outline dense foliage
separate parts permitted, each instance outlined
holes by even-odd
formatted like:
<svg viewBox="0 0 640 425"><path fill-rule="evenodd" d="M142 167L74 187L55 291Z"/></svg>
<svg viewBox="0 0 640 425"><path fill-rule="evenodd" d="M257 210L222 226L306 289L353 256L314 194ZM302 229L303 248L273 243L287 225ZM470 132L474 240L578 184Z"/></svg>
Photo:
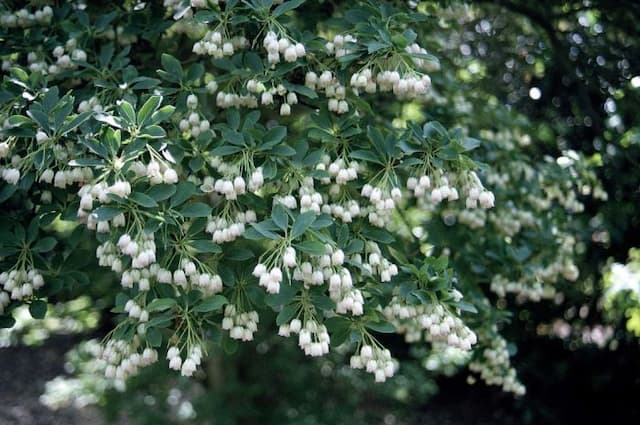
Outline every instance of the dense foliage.
<svg viewBox="0 0 640 425"><path fill-rule="evenodd" d="M144 405L162 403L162 407L133 418L141 423L189 420L280 422L283 417L314 423L369 422L405 403L421 402L435 391L431 377L468 368L468 382L480 380L520 397L527 392L510 360L529 330L609 347L630 339L611 330L630 314L629 330L637 330L637 306L615 295L638 287L617 283L622 265L611 266L610 288L603 298L600 274L609 248L619 262L630 247L624 232L639 225L625 186L638 184L633 172L616 182L608 164L637 158L638 127L626 127L624 112L638 106L624 95L633 83L624 24L617 28L596 6L567 4L540 12L514 2L472 6L455 2L179 1L158 2L31 3L26 9L2 5L0 113L1 227L0 321L10 339L31 329L61 326L50 318L64 317L75 331L96 328L103 341L89 340L68 355L75 376L54 380L43 400L53 406L102 402L113 409L139 412ZM595 102L611 115L605 123L592 107ZM588 69L599 88L582 84ZM564 73L560 88L547 68ZM600 326L602 306L612 326ZM522 24L518 38L506 28ZM272 386L280 389L281 396L264 394ZM514 14L511 21L502 16L502 6Z"/></svg>

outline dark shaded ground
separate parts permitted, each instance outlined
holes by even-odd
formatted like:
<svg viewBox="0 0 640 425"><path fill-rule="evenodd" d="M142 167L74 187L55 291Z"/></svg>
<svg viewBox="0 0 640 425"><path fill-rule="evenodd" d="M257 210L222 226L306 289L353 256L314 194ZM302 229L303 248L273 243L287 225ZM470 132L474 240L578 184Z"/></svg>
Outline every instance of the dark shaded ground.
<svg viewBox="0 0 640 425"><path fill-rule="evenodd" d="M22 346L5 348L0 348L0 405L0 425L97 425L101 423L98 413L92 409L77 409L69 408L52 411L39 402L39 397L43 392L47 381L59 375L64 373L64 355L74 344L74 338L65 336L58 336L50 339L43 346L33 347Z"/></svg>
<svg viewBox="0 0 640 425"><path fill-rule="evenodd" d="M563 425L568 423L593 424L613 423L620 425L640 423L640 405L636 402L640 389L640 358L637 354L637 343L627 345L614 352L592 349L574 351L564 350L557 341L548 341L541 347L541 340L529 350L521 350L517 366L528 389L527 397L515 400L497 389L481 385L471 386L466 384L463 374L454 378L443 378L439 383L441 392L427 403L419 407L419 424L432 425L518 425L534 424ZM77 337L57 336L50 339L42 346L0 348L0 425L99 425L104 423L98 411L90 408L79 410L70 408L52 411L40 403L39 398L43 392L47 381L64 373L64 355L74 344Z"/></svg>
<svg viewBox="0 0 640 425"><path fill-rule="evenodd" d="M80 409L67 408L53 411L40 403L39 398L43 392L47 381L64 373L64 355L74 344L75 338L66 336L51 337L43 346L31 347L25 346L0 348L0 389L0 425L99 425L104 423L98 411L90 408ZM458 383L453 382L451 388L422 408L420 419L422 424L453 425L470 424L479 425L502 424L517 424L517 420L502 409L494 407L499 400L491 400L497 392L468 386L462 382Z"/></svg>

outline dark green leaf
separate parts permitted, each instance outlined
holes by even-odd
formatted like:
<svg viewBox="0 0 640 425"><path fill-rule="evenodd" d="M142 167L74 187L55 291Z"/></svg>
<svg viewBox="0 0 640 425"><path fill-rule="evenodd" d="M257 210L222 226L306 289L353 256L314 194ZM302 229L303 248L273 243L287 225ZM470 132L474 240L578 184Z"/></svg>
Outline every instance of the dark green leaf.
<svg viewBox="0 0 640 425"><path fill-rule="evenodd" d="M50 251L56 246L57 242L56 238L50 237L47 237L40 239L33 245L31 249L36 252L41 253L45 253Z"/></svg>
<svg viewBox="0 0 640 425"><path fill-rule="evenodd" d="M41 300L34 300L29 306L29 311L31 315L34 319L44 319L45 316L47 311L47 304L45 301Z"/></svg>
<svg viewBox="0 0 640 425"><path fill-rule="evenodd" d="M291 236L294 239L304 234L308 228L312 225L316 218L316 213L313 211L307 211L300 214L295 220L292 227Z"/></svg>
<svg viewBox="0 0 640 425"><path fill-rule="evenodd" d="M203 313L220 310L224 305L228 303L228 300L224 296L220 295L215 295L215 296L205 299L194 307L191 311Z"/></svg>
<svg viewBox="0 0 640 425"><path fill-rule="evenodd" d="M164 311L172 308L177 305L176 299L170 298L157 298L150 302L145 308L148 312L155 312Z"/></svg>

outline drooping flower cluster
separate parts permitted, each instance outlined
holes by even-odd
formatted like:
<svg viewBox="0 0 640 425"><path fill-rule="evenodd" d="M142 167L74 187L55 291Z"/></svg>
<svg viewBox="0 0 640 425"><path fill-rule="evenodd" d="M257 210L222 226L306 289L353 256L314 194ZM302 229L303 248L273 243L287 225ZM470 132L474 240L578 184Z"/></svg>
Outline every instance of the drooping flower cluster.
<svg viewBox="0 0 640 425"><path fill-rule="evenodd" d="M503 391L510 392L520 396L526 394L526 389L522 383L517 378L515 369L511 366L506 342L502 337L494 336L490 341L489 346L482 351L482 356L479 360L472 361L469 365L470 370L480 374L480 378L489 385L494 385L501 386Z"/></svg>
<svg viewBox="0 0 640 425"><path fill-rule="evenodd" d="M239 49L245 48L248 44L247 39L243 36L228 37L223 31L215 30L213 31L208 31L202 39L194 44L192 51L199 55L206 55L211 56L217 59L234 55Z"/></svg>
<svg viewBox="0 0 640 425"><path fill-rule="evenodd" d="M372 241L368 241L365 246L365 255L355 254L350 261L362 268L365 276L378 276L381 282L389 282L393 276L398 275L398 267L382 255L382 251L377 243Z"/></svg>
<svg viewBox="0 0 640 425"><path fill-rule="evenodd" d="M179 370L182 376L192 376L197 369L197 367L201 364L202 356L202 350L199 346L195 345L190 347L189 351L183 360L180 349L174 345L168 348L166 357L169 362L169 368L175 370Z"/></svg>
<svg viewBox="0 0 640 425"><path fill-rule="evenodd" d="M362 345L359 350L359 354L354 354L350 359L350 366L355 369L364 369L369 373L374 374L376 382L385 382L387 378L392 377L395 373L397 366L396 362L392 359L390 351L377 345Z"/></svg>
<svg viewBox="0 0 640 425"><path fill-rule="evenodd" d="M134 337L133 342L127 342L123 340L110 339L98 354L98 358L104 360L107 364L104 372L106 377L112 379L124 380L129 377L136 375L139 371L139 369L154 363L158 360L158 355L157 351L149 347L143 348L141 354L139 351L141 347L138 337Z"/></svg>
<svg viewBox="0 0 640 425"><path fill-rule="evenodd" d="M228 331L231 338L244 341L249 341L253 340L253 335L257 330L257 326L259 322L259 314L255 311L250 311L246 312L237 310L238 309L234 304L229 304L225 307L224 316L222 323L222 329Z"/></svg>
<svg viewBox="0 0 640 425"><path fill-rule="evenodd" d="M280 336L288 337L292 334L298 334L298 345L308 356L315 357L321 356L329 352L330 337L325 326L320 324L313 319L303 322L299 319L295 318L288 324L280 325L279 332Z"/></svg>
<svg viewBox="0 0 640 425"><path fill-rule="evenodd" d="M303 44L291 42L289 38L283 37L278 38L275 32L269 31L266 35L263 41L263 46L268 53L267 58L268 62L273 65L278 64L281 59L280 54L286 62L294 62L299 58L306 56L306 50Z"/></svg>
<svg viewBox="0 0 640 425"><path fill-rule="evenodd" d="M404 333L406 342L416 342L423 339L427 341L440 341L445 342L449 345L467 351L478 341L474 332L470 329L457 317L440 304L431 304L409 305L395 297L390 304L383 309L386 318L396 325L399 333Z"/></svg>
<svg viewBox="0 0 640 425"><path fill-rule="evenodd" d="M254 210L248 210L243 212L237 212L235 217L228 217L220 216L216 218L210 217L206 228L206 232L212 234L212 240L216 243L232 242L242 235L245 230L245 224L254 223L258 219Z"/></svg>
<svg viewBox="0 0 640 425"><path fill-rule="evenodd" d="M44 285L44 280L42 275L36 268L24 268L20 269L14 269L9 271L0 273L0 282L5 292L0 292L0 312L9 302L9 296L6 294L10 294L10 299L15 300L20 300L31 297L34 291L40 288Z"/></svg>
<svg viewBox="0 0 640 425"><path fill-rule="evenodd" d="M27 9L23 8L16 11L4 11L0 16L0 26L7 28L27 28L36 25L46 25L50 23L53 16L53 9L48 5L47 5L30 13Z"/></svg>
<svg viewBox="0 0 640 425"><path fill-rule="evenodd" d="M369 222L373 225L379 227L383 227L390 222L392 213L395 208L397 202L403 197L400 189L395 187L390 190L370 185L371 184L365 184L361 191L361 195L368 199L371 204L368 214Z"/></svg>

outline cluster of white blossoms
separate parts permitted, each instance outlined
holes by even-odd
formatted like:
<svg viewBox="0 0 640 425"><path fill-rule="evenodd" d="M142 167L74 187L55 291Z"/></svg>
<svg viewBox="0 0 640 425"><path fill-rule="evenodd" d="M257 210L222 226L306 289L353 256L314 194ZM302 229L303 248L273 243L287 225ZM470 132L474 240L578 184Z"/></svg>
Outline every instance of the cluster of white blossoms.
<svg viewBox="0 0 640 425"><path fill-rule="evenodd" d="M410 54L418 54L416 55L422 54L424 55L428 53L427 50L422 47L416 43L412 43L414 44L408 45L405 49L405 51ZM413 56L413 61L418 68L424 69L428 67L429 62L423 58Z"/></svg>
<svg viewBox="0 0 640 425"><path fill-rule="evenodd" d="M6 293L10 293L10 299L17 300L21 300L32 296L34 290L41 288L44 284L44 280L42 275L37 269L33 268L23 269L14 269L7 272L0 273L0 283L5 292L0 292L0 313L8 303L8 297Z"/></svg>
<svg viewBox="0 0 640 425"><path fill-rule="evenodd" d="M252 273L255 277L259 279L259 285L265 288L267 292L271 294L275 294L279 293L280 289L280 285L283 279L283 275L281 267L276 266L268 270L266 265L262 263L258 263L255 267Z"/></svg>
<svg viewBox="0 0 640 425"><path fill-rule="evenodd" d="M20 170L16 168L8 168L0 167L2 180L3 179L8 183L14 185L16 185L20 179L21 175Z"/></svg>
<svg viewBox="0 0 640 425"><path fill-rule="evenodd" d="M173 370L179 370L182 376L192 376L193 374L201 363L202 357L202 350L199 345L190 346L189 352L183 360L180 355L180 349L175 346L170 347L167 351L166 357L169 362L169 368Z"/></svg>
<svg viewBox="0 0 640 425"><path fill-rule="evenodd" d="M218 30L207 31L204 37L193 45L193 53L200 55L206 55L211 56L217 59L234 55L240 49L247 47L249 41L243 36L238 36L230 37Z"/></svg>
<svg viewBox="0 0 640 425"><path fill-rule="evenodd" d="M98 38L105 39L113 41L122 46L130 45L136 43L138 40L138 36L130 32L126 32L124 27L121 24L116 26L110 26L105 30L101 33L95 35Z"/></svg>
<svg viewBox="0 0 640 425"><path fill-rule="evenodd" d="M187 105L192 111L183 119L179 123L179 129L184 133L189 133L192 137L197 138L201 134L210 130L210 122L206 119L202 119L198 113L195 110L198 104L198 98L192 94L187 97Z"/></svg>
<svg viewBox="0 0 640 425"><path fill-rule="evenodd" d="M323 203L323 198L321 194L315 190L314 185L314 179L309 176L304 178L298 190L300 210L301 212L312 211L318 213L321 211L321 207Z"/></svg>
<svg viewBox="0 0 640 425"><path fill-rule="evenodd" d="M303 58L306 54L305 46L301 43L295 43L285 37L278 38L275 32L269 31L266 35L263 41L263 46L267 53L267 59L270 64L274 65L280 63L282 57L287 62L294 62L299 58Z"/></svg>
<svg viewBox="0 0 640 425"><path fill-rule="evenodd" d="M489 220L495 227L501 233L512 237L519 233L523 227L533 227L535 224L535 218L532 212L519 209L511 204L507 204L505 209L498 214L489 214Z"/></svg>
<svg viewBox="0 0 640 425"><path fill-rule="evenodd" d="M219 173L225 177L217 180L209 176L204 178L201 186L201 190L206 193L217 192L224 196L229 200L234 200L240 195L247 191L256 192L261 189L264 184L264 176L262 167L258 167L250 171L250 175L246 178L241 175L240 168L237 164L231 164L224 161L219 157L214 157L209 160L209 165Z"/></svg>
<svg viewBox="0 0 640 425"><path fill-rule="evenodd" d="M136 335L131 343L121 340L110 339L99 351L97 357L108 363L104 369L105 377L112 379L124 380L129 377L136 375L141 367L145 367L154 363L158 360L158 355L157 351L149 347L143 349L142 353L138 353L139 340Z"/></svg>
<svg viewBox="0 0 640 425"><path fill-rule="evenodd" d="M325 203L320 210L324 213L329 214L345 223L351 223L353 219L358 217L362 215L362 211L359 203L355 200L349 200L344 203Z"/></svg>
<svg viewBox="0 0 640 425"><path fill-rule="evenodd" d="M50 168L44 170L38 180L48 184L53 184L54 187L64 189L68 186L76 184L82 185L93 180L93 172L91 168L87 167L77 167L72 169L55 171ZM96 193L93 198L100 198L102 202L108 202L109 201L105 194L101 197L98 196L103 192L97 193L100 189L105 191L109 188L105 184L99 186L95 189Z"/></svg>
<svg viewBox="0 0 640 425"><path fill-rule="evenodd" d="M53 14L53 9L47 5L30 13L27 9L20 9L16 11L4 11L0 16L0 26L4 28L26 28L38 25L50 24Z"/></svg>
<svg viewBox="0 0 640 425"><path fill-rule="evenodd" d="M535 263L530 265L531 271L522 275L517 279L510 279L499 274L495 275L492 279L490 289L500 297L504 297L508 294L514 294L518 303L529 301L537 302L546 299L552 299L556 293L556 288L552 285L557 282L560 277L572 282L577 280L579 276L579 270L572 259L575 243L575 239L572 235L560 234L557 239L558 249L552 261L547 264Z"/></svg>
<svg viewBox="0 0 640 425"><path fill-rule="evenodd" d="M368 345L366 344L361 346L359 353L351 356L350 361L350 367L356 369L364 369L369 373L374 374L376 382L385 382L387 378L389 378L393 376L398 367L396 362L392 359L390 351L376 345Z"/></svg>
<svg viewBox="0 0 640 425"><path fill-rule="evenodd" d="M364 257L360 254L354 254L351 259L352 263L358 265L363 271L365 276L378 276L381 282L389 282L393 276L398 275L398 267L383 256L381 251L377 243L372 241L367 241L365 245L365 253Z"/></svg>
<svg viewBox="0 0 640 425"><path fill-rule="evenodd" d="M462 224L467 226L472 229L478 229L484 227L487 219L487 215L485 211L480 209L465 209L457 212L457 220Z"/></svg>
<svg viewBox="0 0 640 425"><path fill-rule="evenodd" d="M104 107L96 96L93 96L87 100L81 101L78 106L78 112L80 113L92 111L98 113L104 112Z"/></svg>
<svg viewBox="0 0 640 425"><path fill-rule="evenodd" d="M423 339L430 342L442 342L459 349L467 351L477 342L477 335L457 317L449 312L441 304L415 305L408 305L395 296L390 304L383 309L383 313L388 320L395 325L399 333L404 334L406 342L416 342Z"/></svg>
<svg viewBox="0 0 640 425"><path fill-rule="evenodd" d="M335 35L333 41L325 42L325 48L328 53L335 55L336 59L346 55L354 53L355 51L352 46L347 45L350 43L357 43L357 39L349 34L345 35L337 34L339 35Z"/></svg>
<svg viewBox="0 0 640 425"><path fill-rule="evenodd" d="M131 257L131 267L134 269L140 269L145 268L156 262L156 247L153 233L148 234L143 232L141 235L140 239L136 240L126 233L121 235L118 240L117 245L122 253Z"/></svg>
<svg viewBox="0 0 640 425"><path fill-rule="evenodd" d="M217 106L223 109L232 108L238 108L242 107L251 108L258 108L258 102L256 97L250 94L246 95L239 95L235 93L227 92L223 91L219 91L216 96L216 106Z"/></svg>
<svg viewBox="0 0 640 425"><path fill-rule="evenodd" d="M525 279L519 280L511 280L500 274L495 274L492 279L490 286L490 290L500 297L504 298L508 294L515 294L517 301L521 303L527 301L537 302L543 299L552 299L556 292L554 287L546 284L542 281Z"/></svg>
<svg viewBox="0 0 640 425"><path fill-rule="evenodd" d="M273 205L279 204L291 210L295 210L297 207L298 203L296 198L292 195L287 195L283 196L275 195L273 199Z"/></svg>
<svg viewBox="0 0 640 425"><path fill-rule="evenodd" d="M131 299L126 302L124 307L124 311L128 314L130 318L138 319L142 323L149 321L149 312L142 307L138 304L132 299Z"/></svg>
<svg viewBox="0 0 640 425"><path fill-rule="evenodd" d="M229 336L233 339L245 341L251 341L254 337L254 333L258 330L257 326L259 322L259 316L257 311L239 311L234 304L228 304L224 310L224 317L222 323L222 329L229 331Z"/></svg>
<svg viewBox="0 0 640 425"><path fill-rule="evenodd" d="M236 213L235 217L226 217L222 216L209 218L205 231L211 234L213 242L217 243L232 242L243 234L245 230L245 224L257 222L257 217L255 211L251 210L241 211Z"/></svg>
<svg viewBox="0 0 640 425"><path fill-rule="evenodd" d="M360 71L353 74L350 79L350 85L356 94L357 94L361 91L372 94L376 92L377 88L376 80L374 78L371 69L365 68ZM382 77L382 74L379 74L378 77Z"/></svg>
<svg viewBox="0 0 640 425"><path fill-rule="evenodd" d="M361 195L368 199L371 204L370 208L368 210L368 219L371 224L378 227L383 227L390 222L392 213L395 207L397 202L401 200L402 196L401 190L396 187L393 188L389 191L366 183L362 188Z"/></svg>
<svg viewBox="0 0 640 425"><path fill-rule="evenodd" d="M264 106L275 104L275 96L279 96L282 97L282 102L280 106L279 112L281 116L287 116L291 115L291 106L297 104L298 104L298 98L296 93L292 91L288 91L282 83L267 89L263 83L252 79L246 82L247 91L253 95L248 96L256 101L252 101L252 107L257 107L258 94L260 97L260 104Z"/></svg>
<svg viewBox="0 0 640 425"><path fill-rule="evenodd" d="M50 65L47 70L49 74L56 74L62 71L76 68L77 66L75 62L86 62L87 58L87 54L84 50L77 48L77 41L75 38L71 38L66 42L64 46L56 46L52 52L52 56L56 58L55 64Z"/></svg>
<svg viewBox="0 0 640 425"><path fill-rule="evenodd" d="M476 187L472 187L468 192L466 200L466 207L471 209L475 208L479 205L483 208L487 209L493 207L495 203L495 198L494 194L490 191L485 190L481 190Z"/></svg>
<svg viewBox="0 0 640 425"><path fill-rule="evenodd" d="M423 175L418 177L410 177L407 181L407 187L421 203L427 200L436 205L444 201L455 201L459 199L460 195L456 187L451 184L449 178L445 175L436 176L433 180L427 175ZM465 206L469 209L474 209L479 206L485 209L493 208L495 201L495 195L490 191L486 190L475 172L469 172L464 175L457 177L464 180L463 188L466 195Z"/></svg>
<svg viewBox="0 0 640 425"><path fill-rule="evenodd" d="M151 185L163 184L176 184L178 181L178 175L175 169L173 169L166 161L157 161L153 159L146 164L141 161L136 161L132 163L131 170L135 173L136 177L146 177Z"/></svg>
<svg viewBox="0 0 640 425"><path fill-rule="evenodd" d="M328 110L339 114L343 114L349 111L349 106L346 100L346 89L334 76L331 71L325 70L318 76L317 72L310 71L305 74L305 86L312 90L321 92L323 90L325 95L328 99Z"/></svg>
<svg viewBox="0 0 640 425"><path fill-rule="evenodd" d="M490 339L490 346L482 350L482 358L472 361L469 365L469 369L474 372L479 373L481 378L486 384L491 385L501 386L503 391L513 393L520 396L526 394L526 389L523 384L519 382L515 369L511 366L506 341L501 337L495 336Z"/></svg>
<svg viewBox="0 0 640 425"><path fill-rule="evenodd" d="M206 271L200 271L193 261L185 258L180 261L180 267L173 272L171 281L168 278L168 274L165 279L158 278L158 281L162 283L172 283L178 286L185 288L189 286L202 290L205 294L210 295L221 292L223 288L222 278L217 274Z"/></svg>
<svg viewBox="0 0 640 425"><path fill-rule="evenodd" d="M332 178L338 186L345 185L349 182L357 179L360 168L360 164L356 161L347 162L344 158L340 157L332 161L328 155L324 155L321 160L321 161L316 167L317 170L325 171L329 174L330 178L322 178L321 181L324 184L330 184Z"/></svg>
<svg viewBox="0 0 640 425"><path fill-rule="evenodd" d="M325 326L318 323L313 319L305 321L304 325L300 319L296 318L289 323L279 326L279 336L288 337L292 334L298 334L298 346L304 351L305 355L316 357L329 353L330 336Z"/></svg>
<svg viewBox="0 0 640 425"><path fill-rule="evenodd" d="M423 95L427 94L431 86L431 81L430 76L426 75L412 73L404 75L397 71L384 70L379 72L374 77L370 68L366 68L354 74L353 74L350 80L350 85L357 96L360 92L371 93L375 93L378 88L382 92L391 92L400 99L413 99Z"/></svg>

